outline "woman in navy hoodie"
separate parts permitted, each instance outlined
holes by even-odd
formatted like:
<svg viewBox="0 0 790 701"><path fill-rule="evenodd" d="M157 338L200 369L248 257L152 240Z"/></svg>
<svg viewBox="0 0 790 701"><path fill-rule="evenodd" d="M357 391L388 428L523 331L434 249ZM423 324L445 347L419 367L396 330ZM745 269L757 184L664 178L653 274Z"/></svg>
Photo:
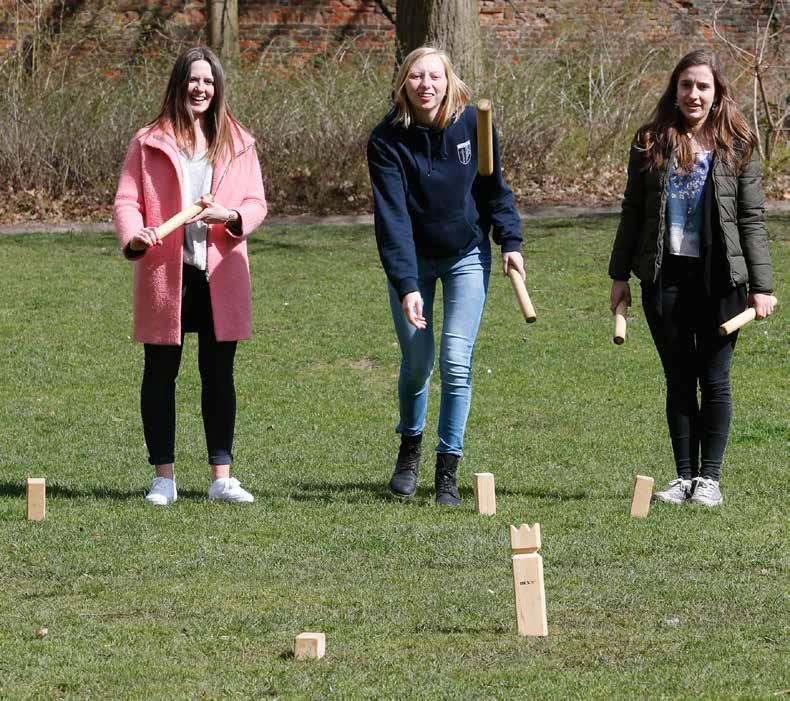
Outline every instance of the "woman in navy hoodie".
<svg viewBox="0 0 790 701"><path fill-rule="evenodd" d="M393 108L371 133L367 152L374 202L377 246L388 281L390 306L402 356L398 386L401 444L389 489L398 496L411 497L416 492L422 435L427 413L429 383L434 363L433 304L437 280L443 287L443 323L440 346L441 393L435 482L436 504L456 506L461 502L455 479L471 400L471 365L474 346L484 306L491 266L489 230L493 228L493 239L501 248L504 274L513 266L524 277L519 218L511 191L502 178L497 137L494 131L494 169L491 177L478 176L476 109L468 104L471 91L455 73L445 52L425 46L408 54L396 79Z"/></svg>

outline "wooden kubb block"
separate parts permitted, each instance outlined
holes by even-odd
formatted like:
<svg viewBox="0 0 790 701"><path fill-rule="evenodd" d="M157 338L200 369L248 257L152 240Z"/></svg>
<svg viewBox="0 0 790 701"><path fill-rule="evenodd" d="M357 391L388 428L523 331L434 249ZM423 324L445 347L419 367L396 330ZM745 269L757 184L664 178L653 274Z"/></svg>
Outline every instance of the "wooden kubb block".
<svg viewBox="0 0 790 701"><path fill-rule="evenodd" d="M473 476L473 484L477 513L484 515L496 515L496 507L495 484L494 475L490 473L475 473Z"/></svg>
<svg viewBox="0 0 790 701"><path fill-rule="evenodd" d="M647 516L649 512L654 483L653 478L641 475L637 475L635 479L632 499L630 513L631 517L639 518L643 518Z"/></svg>
<svg viewBox="0 0 790 701"><path fill-rule="evenodd" d="M45 519L46 511L45 482L45 478L28 478L26 489L26 516L27 520L40 521Z"/></svg>
<svg viewBox="0 0 790 701"><path fill-rule="evenodd" d="M325 634L316 632L305 632L296 636L294 642L294 657L297 659L317 659L322 658L325 654Z"/></svg>
<svg viewBox="0 0 790 701"><path fill-rule="evenodd" d="M540 524L536 523L531 529L524 523L518 529L511 525L511 538L513 578L518 634L524 636L547 636L548 632L542 557L537 551L541 546Z"/></svg>

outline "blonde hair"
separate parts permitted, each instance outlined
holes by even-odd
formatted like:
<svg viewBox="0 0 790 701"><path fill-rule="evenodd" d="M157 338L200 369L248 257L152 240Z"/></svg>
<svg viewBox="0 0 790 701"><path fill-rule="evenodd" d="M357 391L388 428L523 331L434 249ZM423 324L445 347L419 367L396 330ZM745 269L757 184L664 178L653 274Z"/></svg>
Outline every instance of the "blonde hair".
<svg viewBox="0 0 790 701"><path fill-rule="evenodd" d="M412 51L405 58L397 75L393 97L395 105L395 116L392 121L393 124L401 124L407 128L416 120L413 107L408 100L405 86L410 70L414 63L423 58L432 55L437 56L443 64L447 80L447 92L435 119L435 126L442 129L449 125L451 121L457 121L468 103L471 96L471 90L458 76L453 69L450 59L444 51L430 46L423 46Z"/></svg>

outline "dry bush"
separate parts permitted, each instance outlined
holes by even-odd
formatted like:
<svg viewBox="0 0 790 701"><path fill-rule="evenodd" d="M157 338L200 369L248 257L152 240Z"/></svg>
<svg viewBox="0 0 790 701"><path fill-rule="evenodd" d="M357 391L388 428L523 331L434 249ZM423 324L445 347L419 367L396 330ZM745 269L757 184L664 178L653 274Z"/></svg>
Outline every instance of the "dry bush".
<svg viewBox="0 0 790 701"><path fill-rule="evenodd" d="M242 70L233 80L234 104L240 118L256 135L269 194L278 211L323 213L335 211L355 211L367 209L369 198L369 184L365 156L368 134L389 108L391 66L381 66L377 59L369 54L343 51L325 57L309 66L272 71L270 67Z"/></svg>
<svg viewBox="0 0 790 701"><path fill-rule="evenodd" d="M157 49L120 58L82 36L72 42L61 32L49 42L39 39L33 63L24 55L8 56L0 69L0 185L5 194L4 218L108 217L124 153L133 133L157 114L172 61L183 45L177 42L160 43ZM475 100L483 96L493 99L506 173L521 206L543 202L599 203L616 201L621 197L629 140L654 106L668 74L683 47L650 49L626 36L603 35L590 36L588 44L561 44L517 56L491 57L483 77L474 87ZM344 46L303 66L274 66L266 58L228 71L228 98L234 112L256 137L272 213L325 213L369 211L371 198L364 150L371 129L389 108L393 66L388 59ZM769 186L781 181L782 174L768 171Z"/></svg>

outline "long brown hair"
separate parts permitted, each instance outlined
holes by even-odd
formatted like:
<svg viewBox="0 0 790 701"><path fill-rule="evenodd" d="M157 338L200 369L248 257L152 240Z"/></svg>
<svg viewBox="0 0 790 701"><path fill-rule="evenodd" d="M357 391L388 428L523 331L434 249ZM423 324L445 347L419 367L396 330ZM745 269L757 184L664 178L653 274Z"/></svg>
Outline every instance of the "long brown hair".
<svg viewBox="0 0 790 701"><path fill-rule="evenodd" d="M749 159L758 142L732 96L730 88L722 73L719 58L714 52L706 49L699 49L686 54L677 64L671 74L667 86L651 116L650 121L639 129L634 139L634 146L645 153L648 168L660 170L671 155L675 155L680 169L688 172L693 167L694 158L690 140L684 137L688 130L683 115L677 107L677 85L680 74L692 66L707 66L713 75L715 89L714 102L703 126L704 133L710 137L716 158L722 160L731 168L740 170Z"/></svg>
<svg viewBox="0 0 790 701"><path fill-rule="evenodd" d="M457 121L470 99L471 91L455 72L448 55L442 50L428 46L423 46L412 51L405 58L396 79L394 93L395 111L394 124L401 124L407 128L415 121L415 117L412 105L408 101L405 85L410 71L413 64L420 59L430 55L436 55L443 64L447 80L447 91L443 102L436 116L435 125L442 130L452 121Z"/></svg>
<svg viewBox="0 0 790 701"><path fill-rule="evenodd" d="M225 81L224 72L218 59L212 50L206 47L199 46L184 50L177 58L171 72L160 113L152 123L163 129L171 128L177 142L181 145L188 145L193 152L196 144L192 117L187 105L188 87L192 62L203 60L210 64L214 82L214 95L205 116L205 125L208 144L207 160L215 164L223 153L234 156L233 131L239 132L240 126L231 113L225 101Z"/></svg>

